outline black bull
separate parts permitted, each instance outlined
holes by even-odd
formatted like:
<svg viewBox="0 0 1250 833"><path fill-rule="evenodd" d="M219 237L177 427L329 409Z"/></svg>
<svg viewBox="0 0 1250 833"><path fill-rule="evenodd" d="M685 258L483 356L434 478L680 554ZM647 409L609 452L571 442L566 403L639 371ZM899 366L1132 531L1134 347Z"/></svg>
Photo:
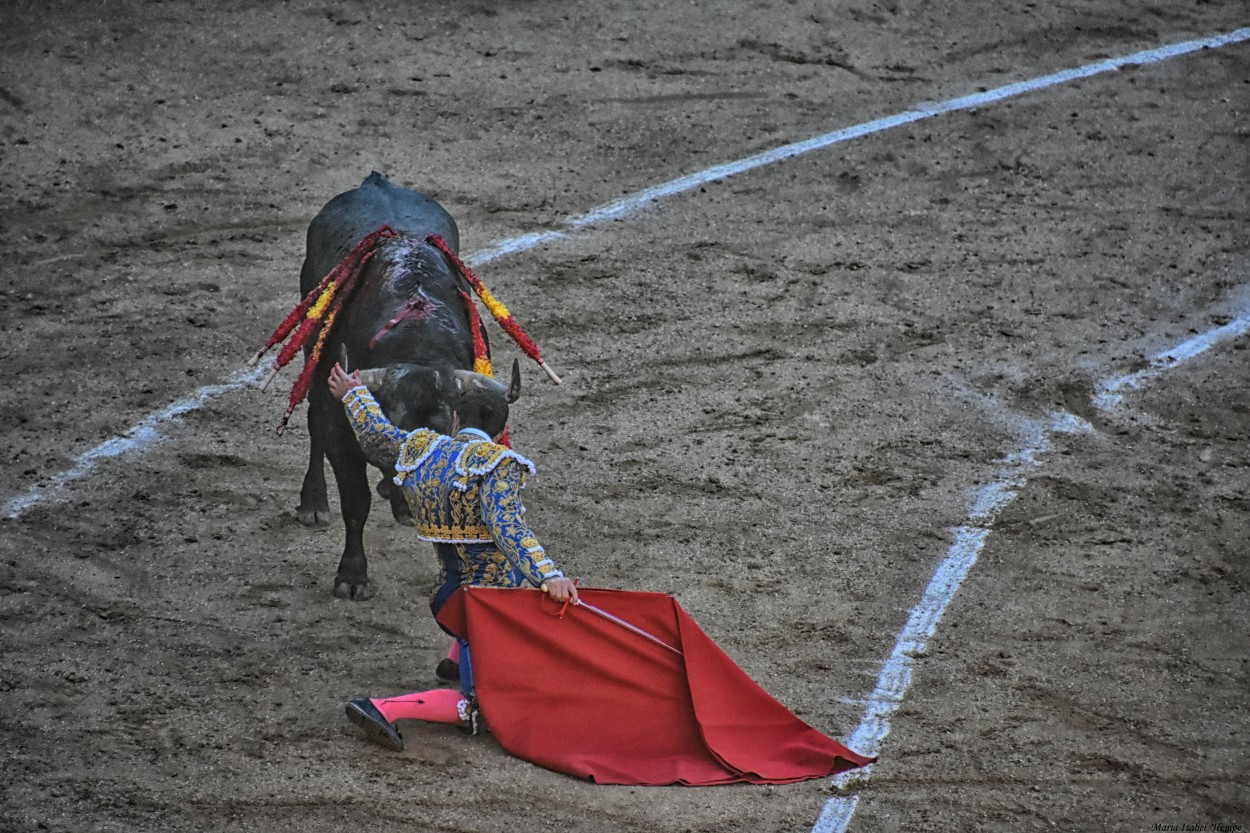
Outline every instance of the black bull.
<svg viewBox="0 0 1250 833"><path fill-rule="evenodd" d="M375 171L357 188L338 195L325 205L309 226L300 283L301 294L307 294L361 239L385 224L399 234L382 242L363 270L358 283L328 337L309 392L309 465L303 482L297 516L304 525L327 526L330 519L323 460L328 459L337 481L346 540L336 576L334 592L339 598L367 599L371 593L362 533L372 505L365 458L346 419L342 405L329 393L326 381L333 363L344 353L354 368L365 368L366 383L391 421L406 432L423 426L445 433L451 429L453 405L474 365L474 348L466 293L469 287L444 254L425 241L428 235L437 235L458 250L458 233L454 220L436 201L422 194L394 185ZM390 500L396 520L408 520L408 509L399 489L389 487L393 471L385 471L378 492ZM520 392L514 366L514 393Z"/></svg>

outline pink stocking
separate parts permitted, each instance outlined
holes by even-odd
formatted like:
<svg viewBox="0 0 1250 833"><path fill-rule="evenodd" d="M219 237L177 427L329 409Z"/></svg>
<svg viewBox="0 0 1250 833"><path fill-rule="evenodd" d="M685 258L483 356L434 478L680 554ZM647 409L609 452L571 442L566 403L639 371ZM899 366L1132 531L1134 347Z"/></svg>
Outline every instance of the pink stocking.
<svg viewBox="0 0 1250 833"><path fill-rule="evenodd" d="M459 662L460 656L460 647L459 640L453 638L446 657L453 662Z"/></svg>
<svg viewBox="0 0 1250 833"><path fill-rule="evenodd" d="M452 689L437 689L390 698L372 699L371 701L382 713L387 720L393 722L400 719L414 719L437 723L460 725L466 722L467 701L460 692Z"/></svg>

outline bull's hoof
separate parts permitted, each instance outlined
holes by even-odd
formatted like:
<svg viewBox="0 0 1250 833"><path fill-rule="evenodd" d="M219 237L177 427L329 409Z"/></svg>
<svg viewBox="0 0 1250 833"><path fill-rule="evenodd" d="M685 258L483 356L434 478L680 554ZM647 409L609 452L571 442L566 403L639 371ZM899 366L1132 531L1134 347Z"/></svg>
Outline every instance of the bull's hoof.
<svg viewBox="0 0 1250 833"><path fill-rule="evenodd" d="M373 589L368 579L357 581L348 580L336 577L334 589L334 594L337 599L360 601L366 601L372 597Z"/></svg>
<svg viewBox="0 0 1250 833"><path fill-rule="evenodd" d="M330 513L328 509L310 509L301 507L297 509L296 516L299 523L304 526L308 527L325 528L329 526L330 522Z"/></svg>

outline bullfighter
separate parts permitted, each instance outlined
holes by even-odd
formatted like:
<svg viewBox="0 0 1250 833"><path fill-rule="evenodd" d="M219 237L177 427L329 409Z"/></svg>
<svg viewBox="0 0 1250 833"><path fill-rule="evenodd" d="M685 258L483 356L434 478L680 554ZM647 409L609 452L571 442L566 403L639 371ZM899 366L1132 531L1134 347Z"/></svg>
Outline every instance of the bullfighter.
<svg viewBox="0 0 1250 833"><path fill-rule="evenodd" d="M534 463L498 442L505 429L509 405L503 394L482 388L465 391L456 406L451 437L424 428L408 433L396 428L387 418L357 372L349 374L337 363L328 377L330 393L343 403L350 423L369 462L384 469L394 464L396 477L411 509L418 537L433 543L440 562L440 583L429 601L434 615L462 585L514 588L528 585L539 588L556 602L577 602L577 587L547 556L524 519L521 491L526 473L534 474ZM355 698L345 705L348 718L364 730L369 739L395 751L403 750L403 740L394 722L403 718L455 725L473 733L478 728L470 651L467 641L455 634L459 649L460 690L438 689L386 698Z"/></svg>

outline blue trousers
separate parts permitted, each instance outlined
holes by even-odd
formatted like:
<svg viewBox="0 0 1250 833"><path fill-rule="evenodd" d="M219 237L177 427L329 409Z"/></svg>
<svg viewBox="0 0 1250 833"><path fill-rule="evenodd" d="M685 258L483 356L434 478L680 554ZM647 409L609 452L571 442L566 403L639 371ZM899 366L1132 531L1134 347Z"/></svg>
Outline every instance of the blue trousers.
<svg viewBox="0 0 1250 833"><path fill-rule="evenodd" d="M430 605L432 613L436 616L449 598L460 589L462 582L461 562L453 544L435 543L435 548L441 562L444 581L431 598ZM467 639L459 634L455 634L443 628L445 632L457 639L460 651L459 664L462 694L470 699L475 691L472 669L470 646Z"/></svg>

